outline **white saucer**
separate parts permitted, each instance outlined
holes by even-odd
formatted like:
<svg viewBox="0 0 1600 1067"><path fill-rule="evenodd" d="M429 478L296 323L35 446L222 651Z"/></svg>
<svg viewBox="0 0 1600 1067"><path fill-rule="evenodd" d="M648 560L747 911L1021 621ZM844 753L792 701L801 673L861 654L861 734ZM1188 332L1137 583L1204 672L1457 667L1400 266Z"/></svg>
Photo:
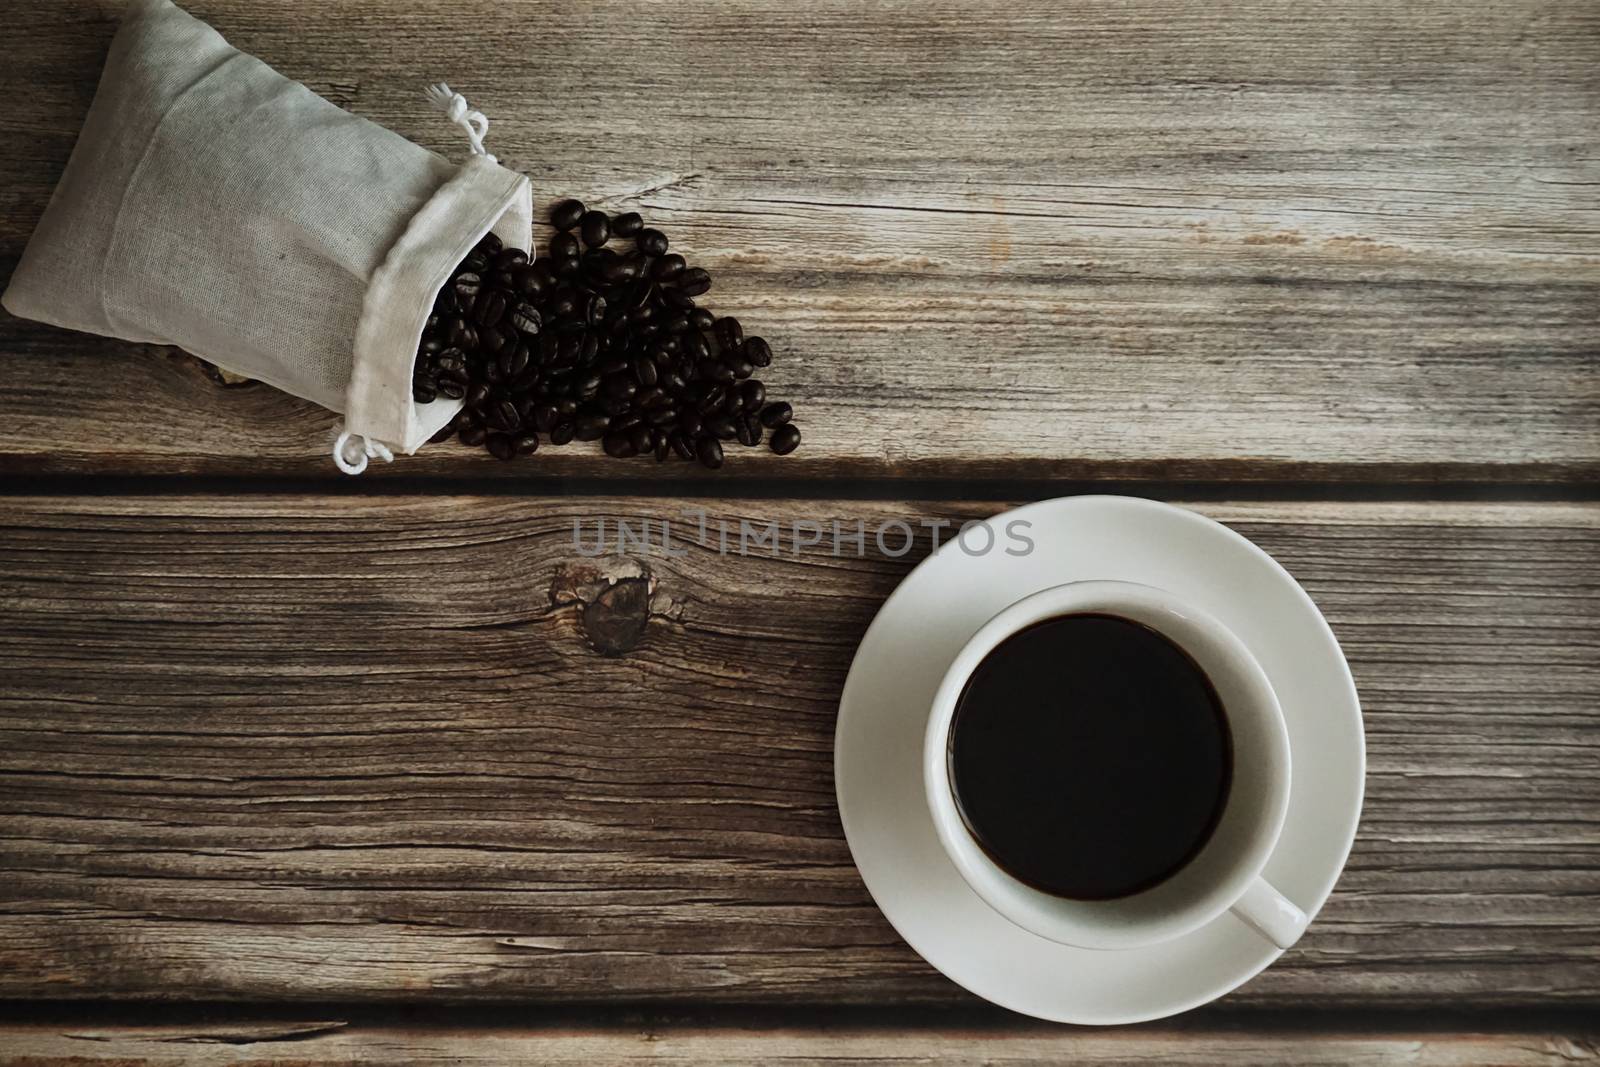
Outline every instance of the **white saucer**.
<svg viewBox="0 0 1600 1067"><path fill-rule="evenodd" d="M1128 951L1094 951L1063 946L1024 931L988 907L964 882L936 839L920 779L923 732L933 693L954 654L983 622L1008 604L1048 586L1084 579L1121 579L1164 587L1216 615L1251 649L1272 682L1287 720L1293 761L1291 797L1283 835L1264 872L1271 883L1313 917L1327 899L1350 851L1362 803L1365 769L1363 730L1355 687L1337 641L1305 591L1269 555L1226 527L1184 509L1133 497L1085 496L1039 502L989 519L996 545L984 555L969 555L951 541L916 568L887 600L861 642L843 691L835 742L836 789L843 825L856 864L873 898L900 935L934 967L971 992L1013 1010L1044 1019L1081 1024L1121 1024L1166 1017L1198 1006L1238 988L1282 953L1229 912L1189 935L1160 945ZM1035 549L1027 556L1006 555L1008 522L1025 519Z"/></svg>

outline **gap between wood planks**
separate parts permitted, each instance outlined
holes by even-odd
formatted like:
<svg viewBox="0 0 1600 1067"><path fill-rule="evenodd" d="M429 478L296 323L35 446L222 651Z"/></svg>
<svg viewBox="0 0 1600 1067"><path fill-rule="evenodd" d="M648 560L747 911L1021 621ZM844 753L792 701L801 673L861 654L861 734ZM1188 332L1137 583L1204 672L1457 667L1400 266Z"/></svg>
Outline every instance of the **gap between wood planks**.
<svg viewBox="0 0 1600 1067"><path fill-rule="evenodd" d="M0 479L0 498L32 496L305 495L350 496L469 496L739 499L794 499L970 501L1002 501L1016 504L1074 495L1125 495L1152 499L1203 502L1436 502L1493 503L1588 502L1600 500L1600 481L1583 479L1568 482L1356 481L1109 480L1099 479L760 478L680 477L665 481L647 478L427 476L390 475L376 478L248 477L209 475L129 475L106 477L87 475L24 475Z"/></svg>
<svg viewBox="0 0 1600 1067"><path fill-rule="evenodd" d="M1164 1020L1121 1027L1079 1027L1036 1020L984 1002L964 1006L868 1005L782 1007L730 1004L699 1008L638 1003L542 1004L513 999L504 1003L394 1002L278 1002L97 1000L0 1000L0 1028L20 1023L60 1027L74 1032L135 1027L209 1029L223 1042L231 1031L245 1040L284 1040L345 1027L467 1028L471 1029L577 1027L645 1031L676 1028L718 1029L841 1028L1019 1033L1100 1034L1148 1032L1210 1034L1247 1032L1264 1036L1302 1032L1341 1034L1562 1033L1600 1037L1593 1013L1586 1009L1514 1009L1455 1011L1440 1008L1358 1009L1293 1009L1208 1005Z"/></svg>

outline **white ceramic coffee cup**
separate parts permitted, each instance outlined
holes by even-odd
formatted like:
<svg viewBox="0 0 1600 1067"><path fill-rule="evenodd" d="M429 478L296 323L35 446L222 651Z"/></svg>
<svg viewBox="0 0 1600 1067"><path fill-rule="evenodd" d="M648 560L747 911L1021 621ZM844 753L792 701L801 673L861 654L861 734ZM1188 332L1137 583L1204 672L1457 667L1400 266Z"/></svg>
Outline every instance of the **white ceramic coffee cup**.
<svg viewBox="0 0 1600 1067"><path fill-rule="evenodd" d="M1288 803L1291 767L1287 733L1277 698L1265 674L1245 645L1217 619L1156 587L1120 581L1086 581L1048 588L1014 603L987 621L956 655L934 697L925 737L924 776L927 799L940 841L965 880L993 909L1020 927L1056 942L1091 949L1132 949L1189 934L1229 910L1282 949L1291 946L1306 929L1306 915L1260 875L1280 835ZM992 862L970 834L954 799L949 768L949 736L957 702L971 674L988 653L1009 636L1044 619L1082 613L1116 615L1152 627L1184 649L1209 678L1225 710L1233 751L1232 781L1221 818L1209 840L1192 861L1159 885L1121 899L1089 901L1060 898L1022 883Z"/></svg>

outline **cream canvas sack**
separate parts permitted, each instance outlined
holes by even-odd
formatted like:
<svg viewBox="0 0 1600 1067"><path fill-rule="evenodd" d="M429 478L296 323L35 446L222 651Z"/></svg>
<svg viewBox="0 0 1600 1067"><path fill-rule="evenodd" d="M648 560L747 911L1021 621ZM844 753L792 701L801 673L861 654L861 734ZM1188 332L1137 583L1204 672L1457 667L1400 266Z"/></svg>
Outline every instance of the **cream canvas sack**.
<svg viewBox="0 0 1600 1067"><path fill-rule="evenodd" d="M61 180L0 303L17 316L117 338L171 345L346 415L334 453L341 468L358 474L370 458L413 452L454 415L462 402L442 398L423 405L412 401L412 369L425 320L451 269L491 229L509 246L531 251L531 190L527 178L500 166L482 147L487 121L443 84L429 95L469 135L473 155L458 165L333 104L228 44L219 34L166 0L131 0L112 45L93 104Z"/></svg>

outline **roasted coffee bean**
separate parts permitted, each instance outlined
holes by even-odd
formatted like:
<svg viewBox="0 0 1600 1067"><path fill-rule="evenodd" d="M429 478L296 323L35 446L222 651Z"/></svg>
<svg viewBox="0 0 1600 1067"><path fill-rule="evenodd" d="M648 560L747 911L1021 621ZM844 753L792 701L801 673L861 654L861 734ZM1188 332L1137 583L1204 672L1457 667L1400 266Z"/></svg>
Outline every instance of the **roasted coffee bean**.
<svg viewBox="0 0 1600 1067"><path fill-rule="evenodd" d="M585 204L575 199L568 199L560 202L553 207L550 214L550 221L553 227L560 231L565 231L577 226L586 212Z"/></svg>
<svg viewBox="0 0 1600 1067"><path fill-rule="evenodd" d="M476 298L481 288L481 278L478 272L463 272L454 276L453 285L454 293L463 306L469 306Z"/></svg>
<svg viewBox="0 0 1600 1067"><path fill-rule="evenodd" d="M504 315L507 305L506 293L499 290L483 290L477 297L474 306L474 316L480 327L494 327Z"/></svg>
<svg viewBox="0 0 1600 1067"><path fill-rule="evenodd" d="M659 377L657 364L653 359L644 356L634 357L631 363L631 369L639 385L647 387L656 385Z"/></svg>
<svg viewBox="0 0 1600 1067"><path fill-rule="evenodd" d="M506 461L515 457L516 451L513 438L507 434L491 433L487 438L485 446L490 453L499 460Z"/></svg>
<svg viewBox="0 0 1600 1067"><path fill-rule="evenodd" d="M724 360L724 364L732 373L734 378L741 381L749 378L753 372L753 365L746 359L740 356L735 356L734 358Z"/></svg>
<svg viewBox="0 0 1600 1067"><path fill-rule="evenodd" d="M769 366L772 359L772 355L770 347L764 339L758 336L752 336L745 340L743 348L743 355L755 368L763 368Z"/></svg>
<svg viewBox="0 0 1600 1067"><path fill-rule="evenodd" d="M691 411L679 412L678 427L683 433L692 437L700 434L703 429L703 419L698 413Z"/></svg>
<svg viewBox="0 0 1600 1067"><path fill-rule="evenodd" d="M668 253L669 242L666 235L659 230L652 228L643 228L635 234L634 241L637 248L648 255L653 256L662 256Z"/></svg>
<svg viewBox="0 0 1600 1067"><path fill-rule="evenodd" d="M608 429L612 432L626 432L643 423L643 418L641 414L635 411L625 411L614 416L609 420Z"/></svg>
<svg viewBox="0 0 1600 1067"><path fill-rule="evenodd" d="M730 316L716 320L714 326L715 336L724 350L736 350L742 345L744 337L742 326L738 319Z"/></svg>
<svg viewBox="0 0 1600 1067"><path fill-rule="evenodd" d="M591 210L582 215L579 222L580 232L585 245L592 248L597 248L606 244L611 234L609 219L603 211Z"/></svg>
<svg viewBox="0 0 1600 1067"><path fill-rule="evenodd" d="M578 293L569 287L564 287L557 290L551 297L546 307L547 314L554 319L570 319L575 315L578 303Z"/></svg>
<svg viewBox="0 0 1600 1067"><path fill-rule="evenodd" d="M555 276L560 279L569 279L578 273L580 266L580 259L575 256L552 257L552 269Z"/></svg>
<svg viewBox="0 0 1600 1067"><path fill-rule="evenodd" d="M525 394L537 388L544 380L544 374L539 368L530 364L523 372L506 384L514 393Z"/></svg>
<svg viewBox="0 0 1600 1067"><path fill-rule="evenodd" d="M631 445L635 453L645 453L651 451L655 447L656 431L651 427L643 425L634 426L629 432Z"/></svg>
<svg viewBox="0 0 1600 1067"><path fill-rule="evenodd" d="M507 382L513 382L527 370L531 359L529 348L526 344L519 343L502 349L497 358L501 372Z"/></svg>
<svg viewBox="0 0 1600 1067"><path fill-rule="evenodd" d="M707 271L700 268L687 268L677 280L678 291L687 296L692 297L700 295L708 291L711 287L711 279Z"/></svg>
<svg viewBox="0 0 1600 1067"><path fill-rule="evenodd" d="M442 338L435 336L425 337L421 343L419 350L423 353L430 355L436 354L443 350L445 346L445 342Z"/></svg>
<svg viewBox="0 0 1600 1067"><path fill-rule="evenodd" d="M537 298L542 295L547 284L547 279L544 272L531 265L524 265L512 271L512 288L518 293L527 297Z"/></svg>
<svg viewBox="0 0 1600 1067"><path fill-rule="evenodd" d="M580 252L579 238L569 233L563 232L553 235L549 243L549 253L552 259L561 260L578 256Z"/></svg>
<svg viewBox="0 0 1600 1067"><path fill-rule="evenodd" d="M642 304L629 309L626 314L627 323L635 326L649 321L654 317L655 309L651 304Z"/></svg>
<svg viewBox="0 0 1600 1067"><path fill-rule="evenodd" d="M569 398L559 400L556 404L558 415L561 419L570 419L578 414L578 402Z"/></svg>
<svg viewBox="0 0 1600 1067"><path fill-rule="evenodd" d="M689 316L682 314L675 314L665 319L662 323L663 332L674 337L687 331L691 325Z"/></svg>
<svg viewBox="0 0 1600 1067"><path fill-rule="evenodd" d="M633 444L628 433L607 433L602 440L603 448L607 455L617 458L626 458L636 455L638 451L637 447Z"/></svg>
<svg viewBox="0 0 1600 1067"><path fill-rule="evenodd" d="M478 348L478 328L464 318L451 318L450 325L445 331L445 344L453 349L465 350Z"/></svg>
<svg viewBox="0 0 1600 1067"><path fill-rule="evenodd" d="M575 420L576 436L579 440L588 441L597 440L605 434L609 425L609 417L601 413L591 413L581 415Z"/></svg>
<svg viewBox="0 0 1600 1067"><path fill-rule="evenodd" d="M629 399L638 391L638 385L634 378L625 374L616 374L608 376L605 380L606 397L613 399Z"/></svg>
<svg viewBox="0 0 1600 1067"><path fill-rule="evenodd" d="M518 455L523 456L530 455L536 452L539 446L539 440L536 434L530 433L519 435L513 439L514 452Z"/></svg>
<svg viewBox="0 0 1600 1067"><path fill-rule="evenodd" d="M499 252L503 246L500 237L492 231L488 231L480 238L476 247L479 253L491 256Z"/></svg>
<svg viewBox="0 0 1600 1067"><path fill-rule="evenodd" d="M429 443L440 443L453 437L457 434L457 429L453 422L446 425L432 435L429 439Z"/></svg>
<svg viewBox="0 0 1600 1067"><path fill-rule="evenodd" d="M576 431L574 422L570 420L556 422L550 432L550 441L552 445L564 445L569 443L574 439Z"/></svg>
<svg viewBox="0 0 1600 1067"><path fill-rule="evenodd" d="M652 300L656 294L656 285L645 276L649 266L649 258L640 252L634 251L623 256L621 261L622 267L621 280L634 284L631 301L636 305Z"/></svg>
<svg viewBox="0 0 1600 1067"><path fill-rule="evenodd" d="M593 363L599 352L599 340L597 336L591 333L583 337L579 343L579 360L585 364Z"/></svg>
<svg viewBox="0 0 1600 1067"><path fill-rule="evenodd" d="M742 397L735 386L728 390L722 409L723 413L730 416L743 416L743 410Z"/></svg>
<svg viewBox="0 0 1600 1067"><path fill-rule="evenodd" d="M763 405L766 395L763 381L752 378L741 383L739 392L741 397L743 411L750 413L756 413Z"/></svg>
<svg viewBox="0 0 1600 1067"><path fill-rule="evenodd" d="M693 461L697 458L693 442L687 435L681 432L674 432L666 435L667 442L671 449L681 458L687 461Z"/></svg>
<svg viewBox="0 0 1600 1067"><path fill-rule="evenodd" d="M580 400L588 400L598 395L603 381L602 376L597 373L591 373L579 378L575 385L575 393Z"/></svg>
<svg viewBox="0 0 1600 1067"><path fill-rule="evenodd" d="M703 379L723 383L734 381L735 375L733 369L726 364L708 357L699 361L696 365L696 372Z"/></svg>
<svg viewBox="0 0 1600 1067"><path fill-rule="evenodd" d="M663 462L669 453L670 446L665 432L657 434L654 446L654 454L657 463Z"/></svg>
<svg viewBox="0 0 1600 1067"><path fill-rule="evenodd" d="M497 326L481 326L478 331L478 347L483 351L489 354L497 354L506 340L508 335Z"/></svg>
<svg viewBox="0 0 1600 1067"><path fill-rule="evenodd" d="M627 284L637 279L638 269L637 264L632 261L631 257L613 255L605 261L605 267L602 277L605 284L612 286L619 286Z"/></svg>
<svg viewBox="0 0 1600 1067"><path fill-rule="evenodd" d="M763 425L769 428L775 428L785 424L791 420L793 413L792 407L789 403L780 401L765 406L759 413L759 418Z"/></svg>
<svg viewBox="0 0 1600 1067"><path fill-rule="evenodd" d="M678 277L686 267L686 262L683 256L675 253L671 253L662 256L651 264L650 271L650 276L658 281L670 281Z"/></svg>
<svg viewBox="0 0 1600 1067"><path fill-rule="evenodd" d="M780 455L786 455L794 451L801 441L801 434L797 426L790 422L786 422L773 431L770 446L772 451Z"/></svg>
<svg viewBox="0 0 1600 1067"><path fill-rule="evenodd" d="M579 362L582 344L582 337L578 334L564 333L557 343L552 363L555 367L564 369L573 367Z"/></svg>
<svg viewBox="0 0 1600 1067"><path fill-rule="evenodd" d="M495 254L492 259L492 267L498 271L510 271L527 264L529 260L527 252L521 249L513 248L506 248Z"/></svg>
<svg viewBox="0 0 1600 1067"><path fill-rule="evenodd" d="M476 409L482 409L488 404L492 396L492 387L487 383L481 382L471 386L468 390L465 399L465 406Z"/></svg>
<svg viewBox="0 0 1600 1067"><path fill-rule="evenodd" d="M590 248L580 256L581 273L586 282L592 286L597 286L606 283L607 272L610 266L619 262L621 258L614 250L606 248Z"/></svg>
<svg viewBox="0 0 1600 1067"><path fill-rule="evenodd" d="M691 331L680 336L680 351L687 358L693 360L702 360L708 357L710 353L710 349L703 335L698 332Z"/></svg>
<svg viewBox="0 0 1600 1067"><path fill-rule="evenodd" d="M741 418L734 418L735 428L735 434L738 441L742 446L749 447L753 446L760 441L761 429L758 422L752 426L753 420Z"/></svg>
<svg viewBox="0 0 1600 1067"><path fill-rule="evenodd" d="M536 432L550 433L559 419L559 412L557 407L553 404L545 402L536 404L530 409L528 421Z"/></svg>
<svg viewBox="0 0 1600 1067"><path fill-rule="evenodd" d="M440 391L439 383L431 377L413 377L413 399L418 403L430 403L436 399Z"/></svg>
<svg viewBox="0 0 1600 1067"><path fill-rule="evenodd" d="M493 385L502 385L507 383L502 371L498 360L492 359L481 364L481 374L484 380Z"/></svg>
<svg viewBox="0 0 1600 1067"><path fill-rule="evenodd" d="M525 301L517 304L511 313L509 322L512 326L526 336L533 336L538 334L542 327L542 317L533 303Z"/></svg>
<svg viewBox="0 0 1600 1067"><path fill-rule="evenodd" d="M696 306L692 297L677 288L666 287L661 290L662 300L674 310L686 313L692 312Z"/></svg>
<svg viewBox="0 0 1600 1067"><path fill-rule="evenodd" d="M659 427L674 423L678 420L678 413L671 405L654 407L647 412L646 419L652 425Z"/></svg>
<svg viewBox="0 0 1600 1067"><path fill-rule="evenodd" d="M465 375L467 366L465 357L459 350L451 349L442 353L435 359L434 364L437 370L442 374L457 375Z"/></svg>
<svg viewBox="0 0 1600 1067"><path fill-rule="evenodd" d="M717 415L704 419L705 430L719 439L724 440L732 439L736 434L736 426L733 419L725 415Z"/></svg>
<svg viewBox="0 0 1600 1067"><path fill-rule="evenodd" d="M459 439L462 444L474 447L483 445L489 431L481 425L464 426L458 431Z"/></svg>
<svg viewBox="0 0 1600 1067"><path fill-rule="evenodd" d="M703 465L710 469L719 469L723 462L723 450L719 441L714 437L701 437L696 444L696 456Z"/></svg>
<svg viewBox="0 0 1600 1067"><path fill-rule="evenodd" d="M715 317L708 309L696 308L690 314L690 321L693 328L703 331L714 329Z"/></svg>
<svg viewBox="0 0 1600 1067"><path fill-rule="evenodd" d="M631 362L626 357L618 355L606 358L598 364L597 369L604 375L623 373L631 369Z"/></svg>
<svg viewBox="0 0 1600 1067"><path fill-rule="evenodd" d="M488 411L489 423L508 432L515 432L521 428L521 417L516 405L513 401L508 399L498 401Z"/></svg>
<svg viewBox="0 0 1600 1067"><path fill-rule="evenodd" d="M604 319L607 308L607 302L605 297L597 292L589 296L586 306L586 320L592 326L598 326Z"/></svg>
<svg viewBox="0 0 1600 1067"><path fill-rule="evenodd" d="M610 223L611 232L616 236L629 237L638 233L643 224L640 214L636 212L628 212L613 216Z"/></svg>

